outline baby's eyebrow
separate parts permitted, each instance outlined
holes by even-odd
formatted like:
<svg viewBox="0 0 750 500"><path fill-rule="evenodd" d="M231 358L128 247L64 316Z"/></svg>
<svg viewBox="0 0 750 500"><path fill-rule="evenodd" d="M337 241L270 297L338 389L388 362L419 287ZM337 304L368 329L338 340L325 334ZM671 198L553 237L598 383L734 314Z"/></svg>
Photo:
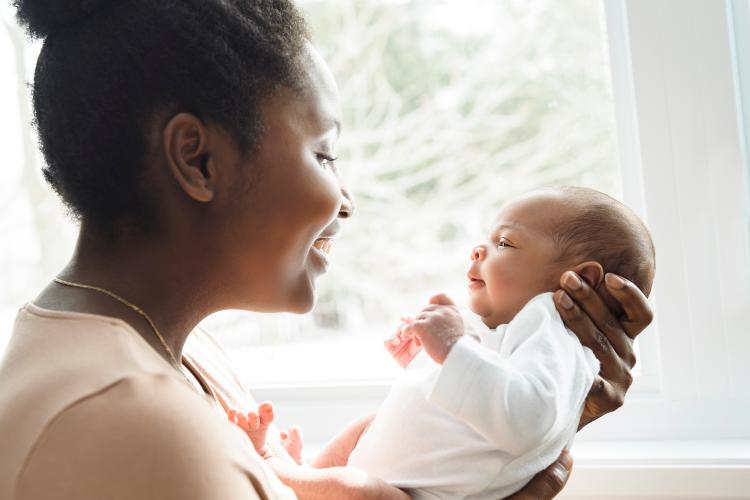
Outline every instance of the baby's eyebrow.
<svg viewBox="0 0 750 500"><path fill-rule="evenodd" d="M495 225L492 229L492 233L496 233L501 231L505 229L522 229L522 227L524 227L519 224L512 222L504 222L504 223L497 225Z"/></svg>

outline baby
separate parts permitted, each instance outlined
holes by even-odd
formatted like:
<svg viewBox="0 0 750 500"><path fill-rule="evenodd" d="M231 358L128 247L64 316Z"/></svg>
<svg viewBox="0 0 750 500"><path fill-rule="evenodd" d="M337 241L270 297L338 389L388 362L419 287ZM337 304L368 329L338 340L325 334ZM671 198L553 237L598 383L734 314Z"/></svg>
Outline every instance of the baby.
<svg viewBox="0 0 750 500"><path fill-rule="evenodd" d="M607 272L628 278L648 296L656 269L653 243L645 226L628 208L608 196L590 189L566 187L533 192L503 205L485 242L472 249L468 280L470 310L477 316L464 319L446 296L437 296L416 318L408 318L385 346L405 370L350 456L348 463L407 491L414 499L500 499L515 492L558 457L575 435L585 398L600 367L594 355L564 326L551 297L564 270L574 270L604 296L611 308L618 308L602 284Z"/></svg>
<svg viewBox="0 0 750 500"><path fill-rule="evenodd" d="M656 256L651 238L643 223L625 206L606 195L590 189L567 187L535 191L503 205L485 242L472 249L468 280L470 314L463 318L449 298L439 295L416 318L407 318L385 346L405 370L349 456L348 463L405 490L413 499L499 499L511 495L554 461L574 437L587 394L600 368L597 359L564 325L551 299L563 272L572 269L600 293L614 312L619 309L602 284L608 272L628 278L648 296L653 282ZM301 438L296 430L283 436L299 462ZM247 433L260 450L266 434Z"/></svg>

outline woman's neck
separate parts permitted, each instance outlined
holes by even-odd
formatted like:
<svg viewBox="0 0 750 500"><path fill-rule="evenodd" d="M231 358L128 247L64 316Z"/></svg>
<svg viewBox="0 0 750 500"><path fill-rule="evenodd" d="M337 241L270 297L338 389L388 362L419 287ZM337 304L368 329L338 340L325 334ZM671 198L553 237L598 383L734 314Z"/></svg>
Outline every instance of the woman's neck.
<svg viewBox="0 0 750 500"><path fill-rule="evenodd" d="M210 304L210 287L190 251L157 237L120 236L112 239L93 234L82 228L74 254L69 263L58 275L62 280L103 288L141 309L152 321L177 360L181 358L182 349L189 333L205 316L218 309ZM91 313L120 318L130 325L171 364L170 356L147 320L131 308L104 293L67 286L52 282L35 301L40 307Z"/></svg>

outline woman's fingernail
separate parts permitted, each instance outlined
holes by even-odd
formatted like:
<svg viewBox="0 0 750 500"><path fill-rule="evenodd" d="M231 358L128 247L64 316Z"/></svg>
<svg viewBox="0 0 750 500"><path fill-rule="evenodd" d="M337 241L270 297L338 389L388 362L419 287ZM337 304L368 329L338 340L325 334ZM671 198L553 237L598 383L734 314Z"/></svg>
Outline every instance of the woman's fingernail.
<svg viewBox="0 0 750 500"><path fill-rule="evenodd" d="M566 469L563 465L556 461L550 469L551 474L555 476L558 484L563 485L567 482L568 477L570 473L570 470Z"/></svg>
<svg viewBox="0 0 750 500"><path fill-rule="evenodd" d="M558 300L560 304L563 308L568 310L572 309L574 304L572 300L568 295L567 293L563 292L559 295L559 300Z"/></svg>
<svg viewBox="0 0 750 500"><path fill-rule="evenodd" d="M582 284L580 279L577 274L571 271L567 271L564 276L563 280L565 285L572 290L577 290L581 288Z"/></svg>
<svg viewBox="0 0 750 500"><path fill-rule="evenodd" d="M611 273L607 273L605 277L605 281L609 287L620 290L625 288L626 284L625 280L619 276Z"/></svg>
<svg viewBox="0 0 750 500"><path fill-rule="evenodd" d="M573 464L573 459L567 449L564 449L558 459L558 462L568 471L572 470Z"/></svg>

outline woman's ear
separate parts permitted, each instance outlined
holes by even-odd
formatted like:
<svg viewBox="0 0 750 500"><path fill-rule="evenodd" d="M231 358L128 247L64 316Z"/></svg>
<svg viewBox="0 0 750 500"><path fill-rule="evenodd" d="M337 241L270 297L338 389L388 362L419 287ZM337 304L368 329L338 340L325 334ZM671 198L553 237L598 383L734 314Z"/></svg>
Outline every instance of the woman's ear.
<svg viewBox="0 0 750 500"><path fill-rule="evenodd" d="M178 184L189 197L199 202L209 202L214 198L216 187L216 170L211 159L209 132L204 123L195 115L188 113L179 113L170 119L164 129L163 136L164 153L171 172Z"/></svg>
<svg viewBox="0 0 750 500"><path fill-rule="evenodd" d="M604 279L604 271L602 266L597 261L587 261L575 266L572 270L574 271L585 280L593 289L597 289Z"/></svg>

